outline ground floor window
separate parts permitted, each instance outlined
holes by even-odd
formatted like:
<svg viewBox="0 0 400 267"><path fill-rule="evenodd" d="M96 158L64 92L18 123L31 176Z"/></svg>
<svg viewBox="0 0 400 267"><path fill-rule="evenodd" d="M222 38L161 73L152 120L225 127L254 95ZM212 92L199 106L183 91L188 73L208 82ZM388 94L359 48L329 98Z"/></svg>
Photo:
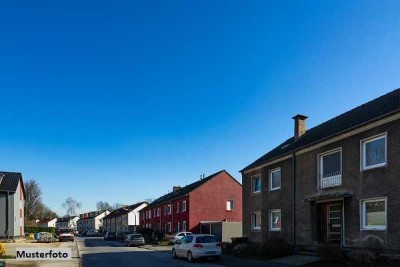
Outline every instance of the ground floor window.
<svg viewBox="0 0 400 267"><path fill-rule="evenodd" d="M254 230L260 230L261 228L261 212L257 211L251 214L251 229Z"/></svg>
<svg viewBox="0 0 400 267"><path fill-rule="evenodd" d="M182 224L182 231L187 231L186 222L187 221L183 221Z"/></svg>
<svg viewBox="0 0 400 267"><path fill-rule="evenodd" d="M280 231L281 229L281 210L277 209L278 210L271 210L269 215L270 219L270 231Z"/></svg>
<svg viewBox="0 0 400 267"><path fill-rule="evenodd" d="M168 222L167 225L167 231L168 233L172 232L171 222Z"/></svg>
<svg viewBox="0 0 400 267"><path fill-rule="evenodd" d="M385 230L387 225L386 221L387 213L387 209L386 198L376 198L374 199L367 199L361 201L361 229L366 230Z"/></svg>

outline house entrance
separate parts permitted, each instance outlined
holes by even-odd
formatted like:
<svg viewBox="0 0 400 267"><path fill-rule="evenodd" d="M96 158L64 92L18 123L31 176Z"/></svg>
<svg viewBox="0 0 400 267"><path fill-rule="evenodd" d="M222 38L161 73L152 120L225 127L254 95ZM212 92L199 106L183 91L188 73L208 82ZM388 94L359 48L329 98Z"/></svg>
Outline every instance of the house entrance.
<svg viewBox="0 0 400 267"><path fill-rule="evenodd" d="M342 238L343 229L343 225L342 206L343 208L342 202L337 202L333 203L320 203L318 211L319 211L318 217L319 225L319 230L318 228L319 236L319 242L322 243L341 244Z"/></svg>

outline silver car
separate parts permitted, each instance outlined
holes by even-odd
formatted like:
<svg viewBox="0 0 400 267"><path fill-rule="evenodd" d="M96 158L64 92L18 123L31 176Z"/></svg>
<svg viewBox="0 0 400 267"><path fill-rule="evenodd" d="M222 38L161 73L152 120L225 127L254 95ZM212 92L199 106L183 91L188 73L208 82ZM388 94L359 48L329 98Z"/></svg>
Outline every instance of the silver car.
<svg viewBox="0 0 400 267"><path fill-rule="evenodd" d="M127 247L134 246L143 246L145 245L145 241L143 236L140 234L129 234L126 239L125 242L125 246L129 246Z"/></svg>
<svg viewBox="0 0 400 267"><path fill-rule="evenodd" d="M218 240L214 235L200 234L193 235L188 235L179 240L178 239L172 249L172 254L174 258L179 257L183 257L187 258L189 262L193 262L196 259L206 257L212 257L219 261L222 253L221 246Z"/></svg>

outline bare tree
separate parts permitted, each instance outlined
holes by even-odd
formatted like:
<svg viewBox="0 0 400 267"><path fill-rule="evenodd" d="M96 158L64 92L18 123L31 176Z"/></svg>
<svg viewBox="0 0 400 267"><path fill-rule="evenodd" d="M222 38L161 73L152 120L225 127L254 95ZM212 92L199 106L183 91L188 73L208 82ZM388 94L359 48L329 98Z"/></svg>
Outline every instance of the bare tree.
<svg viewBox="0 0 400 267"><path fill-rule="evenodd" d="M31 220L40 218L39 217L39 213L41 212L42 206L42 202L41 197L42 193L38 183L34 180L28 180L25 184L25 192L26 196L25 203L25 215L26 219Z"/></svg>
<svg viewBox="0 0 400 267"><path fill-rule="evenodd" d="M113 211L114 210L118 209L126 205L122 204L123 203L115 203L112 207Z"/></svg>
<svg viewBox="0 0 400 267"><path fill-rule="evenodd" d="M81 208L82 206L82 204L73 198L72 197L68 197L64 202L62 205L62 207L66 210L66 214L70 216L75 215L77 214L76 210Z"/></svg>
<svg viewBox="0 0 400 267"><path fill-rule="evenodd" d="M105 201L98 201L96 204L97 210L100 211L106 210L110 211L114 210L113 209L109 203Z"/></svg>
<svg viewBox="0 0 400 267"><path fill-rule="evenodd" d="M39 219L48 218L56 218L58 217L57 213L52 210L47 206L43 204L41 205L41 209L39 213Z"/></svg>

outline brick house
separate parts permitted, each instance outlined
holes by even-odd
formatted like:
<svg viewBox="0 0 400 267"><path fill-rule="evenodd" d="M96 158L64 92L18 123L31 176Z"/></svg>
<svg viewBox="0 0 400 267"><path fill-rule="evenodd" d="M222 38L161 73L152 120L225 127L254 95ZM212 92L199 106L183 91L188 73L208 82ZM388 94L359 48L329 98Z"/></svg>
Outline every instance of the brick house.
<svg viewBox="0 0 400 267"><path fill-rule="evenodd" d="M111 213L104 217L103 221L103 225L104 231L116 232L119 236L123 236L124 233L135 233L140 222L140 212L149 204L146 202L140 202L129 206L125 206L115 210L111 212Z"/></svg>
<svg viewBox="0 0 400 267"><path fill-rule="evenodd" d="M174 185L173 191L157 199L142 210L140 217L140 223L142 228L149 228L162 233L170 233L182 231L186 231L199 232L199 225L201 221L232 221L234 222L242 220L242 193L241 184L236 180L226 171L223 170L218 172L186 186L182 188Z"/></svg>
<svg viewBox="0 0 400 267"><path fill-rule="evenodd" d="M6 172L0 171L0 236L4 236L7 234L11 237L24 237L24 215L25 195L25 191L22 177L21 173L13 172Z"/></svg>
<svg viewBox="0 0 400 267"><path fill-rule="evenodd" d="M95 211L84 213L79 215L79 219L77 222L77 229L80 233L85 232L92 230L98 231L102 231L103 225L103 218L109 214L110 213L107 209L102 211Z"/></svg>
<svg viewBox="0 0 400 267"><path fill-rule="evenodd" d="M400 88L351 110L308 130L305 124L306 116L298 115L294 117L295 123L294 136L290 138L255 161L241 171L243 179L243 233L253 241L262 242L270 236L279 236L285 238L296 248L312 247L321 243L335 243L345 247L363 246L363 240L371 238L392 248L400 249L400 226L398 219L400 204L399 192L400 160Z"/></svg>

